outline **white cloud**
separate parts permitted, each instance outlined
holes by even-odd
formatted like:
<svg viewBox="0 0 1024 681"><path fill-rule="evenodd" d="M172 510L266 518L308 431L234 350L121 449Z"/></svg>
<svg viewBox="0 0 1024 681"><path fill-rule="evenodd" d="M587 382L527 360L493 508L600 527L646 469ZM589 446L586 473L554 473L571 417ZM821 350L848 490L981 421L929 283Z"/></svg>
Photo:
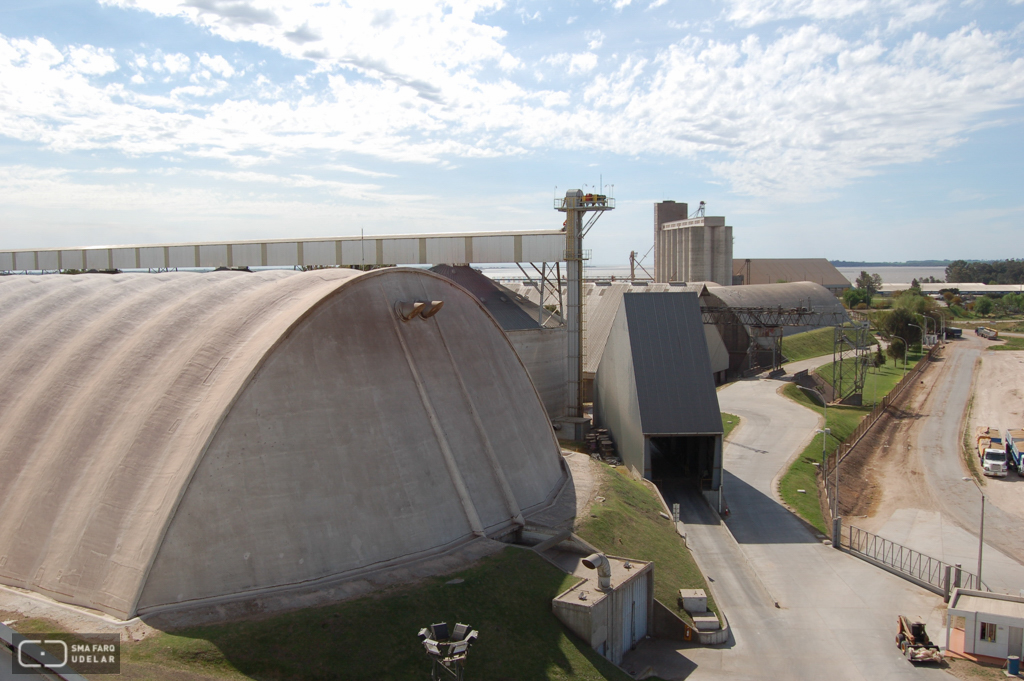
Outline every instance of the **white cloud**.
<svg viewBox="0 0 1024 681"><path fill-rule="evenodd" d="M229 78L235 75L236 71L228 61L223 56L217 55L212 57L205 53L200 56L200 64L211 71L216 73L225 78Z"/></svg>
<svg viewBox="0 0 1024 681"><path fill-rule="evenodd" d="M118 70L119 66L116 60L111 55L109 50L98 49L90 45L79 47L73 47L69 49L70 63L78 72L88 75L104 75Z"/></svg>
<svg viewBox="0 0 1024 681"><path fill-rule="evenodd" d="M726 0L731 7L728 13L729 20L747 27L774 21L798 18L806 18L820 20L842 20L858 15L880 16L890 15L891 29L930 18L940 12L947 5L947 0L844 0Z"/></svg>
<svg viewBox="0 0 1024 681"><path fill-rule="evenodd" d="M588 42L588 50L594 50L599 49L603 44L606 37L602 31L598 30L594 30L585 32L585 36Z"/></svg>
<svg viewBox="0 0 1024 681"><path fill-rule="evenodd" d="M598 58L596 54L589 52L571 54L569 53L559 53L545 57L540 61L555 66L567 66L567 72L571 75L590 72L597 66Z"/></svg>
<svg viewBox="0 0 1024 681"><path fill-rule="evenodd" d="M172 74L175 74L189 71L191 67L191 59L186 55L178 53L175 54L165 55L163 60L162 67Z"/></svg>
<svg viewBox="0 0 1024 681"><path fill-rule="evenodd" d="M102 4L146 11L161 16L181 17L229 41L246 41L276 50L286 57L314 62L328 69L347 68L412 89L427 99L440 100L453 94L455 72L477 72L486 64L504 64L505 69L515 64L500 41L505 35L504 29L475 21L476 15L500 8L502 0L425 0L416 4L394 0L369 3L336 4L310 0L287 2L259 0L100 0Z"/></svg>
<svg viewBox="0 0 1024 681"><path fill-rule="evenodd" d="M598 59L596 54L588 51L587 53L573 54L570 59L569 66L569 74L587 73L596 68Z"/></svg>
<svg viewBox="0 0 1024 681"><path fill-rule="evenodd" d="M654 0L649 4L647 9L655 9L664 5L667 4L668 0Z"/></svg>
<svg viewBox="0 0 1024 681"><path fill-rule="evenodd" d="M135 0L137 5L158 13L182 16L228 39L254 41L311 65L308 71L280 81L218 56L200 53L190 86L156 83L136 92L137 75L119 74L104 86L82 71L71 48L61 51L45 40L0 39L0 128L8 136L57 151L109 149L131 156L213 159L256 173L285 158L317 158L317 165L351 154L401 163L432 163L446 168L462 159L522 156L536 149L579 148L601 130L603 150L627 157L649 154L670 158L698 158L736 191L757 195L814 196L894 164L922 161L962 142L971 130L1024 98L1024 65L1016 36L967 27L938 38L921 32L905 39L843 36L813 25L730 41L689 36L655 51L601 59L593 51L554 54L537 61L536 80L502 44L503 30L482 24L476 16L496 3L456 3L447 15L430 4L416 14L295 4L283 9L264 2L204 0L203 9L167 0ZM773 11L858 12L855 0L843 0L829 11L811 0L778 0ZM134 56L135 67L188 70L194 65L187 55ZM342 36L325 17L362 19L367 29ZM588 34L592 49L604 44L604 34Z"/></svg>

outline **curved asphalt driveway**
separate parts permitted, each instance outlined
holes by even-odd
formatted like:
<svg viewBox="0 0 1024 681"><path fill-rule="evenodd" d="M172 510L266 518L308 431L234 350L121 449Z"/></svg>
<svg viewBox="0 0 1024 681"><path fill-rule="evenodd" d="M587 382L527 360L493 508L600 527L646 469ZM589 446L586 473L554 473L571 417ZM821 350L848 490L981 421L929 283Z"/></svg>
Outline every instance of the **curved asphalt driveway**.
<svg viewBox="0 0 1024 681"><path fill-rule="evenodd" d="M719 648L685 648L675 651L664 641L643 651L662 678L839 680L854 679L869 681L912 678L948 678L940 669L914 668L899 653L893 642L897 614L925 619L934 637L941 638L941 599L901 579L827 546L816 534L776 501L772 482L791 458L802 451L818 426L818 416L776 393L783 382L753 379L735 383L719 392L721 410L741 416L742 423L732 434L724 452L726 497L731 513L725 526L697 499L678 490L665 490L668 503L681 502L688 542L730 622L733 635L731 642Z"/></svg>

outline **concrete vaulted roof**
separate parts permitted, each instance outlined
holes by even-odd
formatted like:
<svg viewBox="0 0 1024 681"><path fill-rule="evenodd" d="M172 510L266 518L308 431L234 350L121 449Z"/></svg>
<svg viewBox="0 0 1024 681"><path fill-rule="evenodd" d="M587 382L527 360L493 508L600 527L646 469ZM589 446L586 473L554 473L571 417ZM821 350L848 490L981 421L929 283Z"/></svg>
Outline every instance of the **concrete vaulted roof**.
<svg viewBox="0 0 1024 681"><path fill-rule="evenodd" d="M553 497L564 477L556 442L541 402L507 339L478 301L451 281L424 271L396 268L364 274L351 270L286 271L11 277L0 281L0 581L123 617L163 608L316 582L436 552L479 534L497 533ZM445 306L431 319L399 320L392 305L400 300L443 300Z"/></svg>

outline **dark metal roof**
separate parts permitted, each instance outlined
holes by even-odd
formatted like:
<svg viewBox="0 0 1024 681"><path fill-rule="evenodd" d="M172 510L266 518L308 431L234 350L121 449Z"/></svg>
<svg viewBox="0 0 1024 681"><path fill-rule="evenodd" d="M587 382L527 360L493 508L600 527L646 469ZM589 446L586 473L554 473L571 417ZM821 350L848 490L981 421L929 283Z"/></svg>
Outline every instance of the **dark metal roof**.
<svg viewBox="0 0 1024 681"><path fill-rule="evenodd" d="M506 331L541 328L541 325L514 300L516 294L501 286L479 271L467 266L437 265L429 269L455 282L472 293L494 317L500 326Z"/></svg>
<svg viewBox="0 0 1024 681"><path fill-rule="evenodd" d="M723 432L720 411L712 373L697 294L688 292L666 292L642 294L624 293L620 312L626 315L643 434L707 434Z"/></svg>

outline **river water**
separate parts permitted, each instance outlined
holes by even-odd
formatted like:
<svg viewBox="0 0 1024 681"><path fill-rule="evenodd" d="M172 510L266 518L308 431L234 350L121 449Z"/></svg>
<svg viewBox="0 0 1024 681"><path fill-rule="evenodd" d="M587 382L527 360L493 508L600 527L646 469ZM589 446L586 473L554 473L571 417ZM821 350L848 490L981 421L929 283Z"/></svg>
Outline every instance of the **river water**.
<svg viewBox="0 0 1024 681"><path fill-rule="evenodd" d="M932 276L945 282L945 271L943 267L936 267L862 266L836 268L853 284L862 270L872 274L879 273L884 283L910 283L914 278L921 279ZM630 274L628 265L597 265L585 268L585 275L588 279L595 278L603 278L628 279ZM495 279L524 279L523 273L517 267L488 266L481 268L485 274ZM636 275L642 278L648 276L641 270L637 268ZM525 266L526 271L532 276L536 274L531 267ZM565 274L563 265L561 274Z"/></svg>

